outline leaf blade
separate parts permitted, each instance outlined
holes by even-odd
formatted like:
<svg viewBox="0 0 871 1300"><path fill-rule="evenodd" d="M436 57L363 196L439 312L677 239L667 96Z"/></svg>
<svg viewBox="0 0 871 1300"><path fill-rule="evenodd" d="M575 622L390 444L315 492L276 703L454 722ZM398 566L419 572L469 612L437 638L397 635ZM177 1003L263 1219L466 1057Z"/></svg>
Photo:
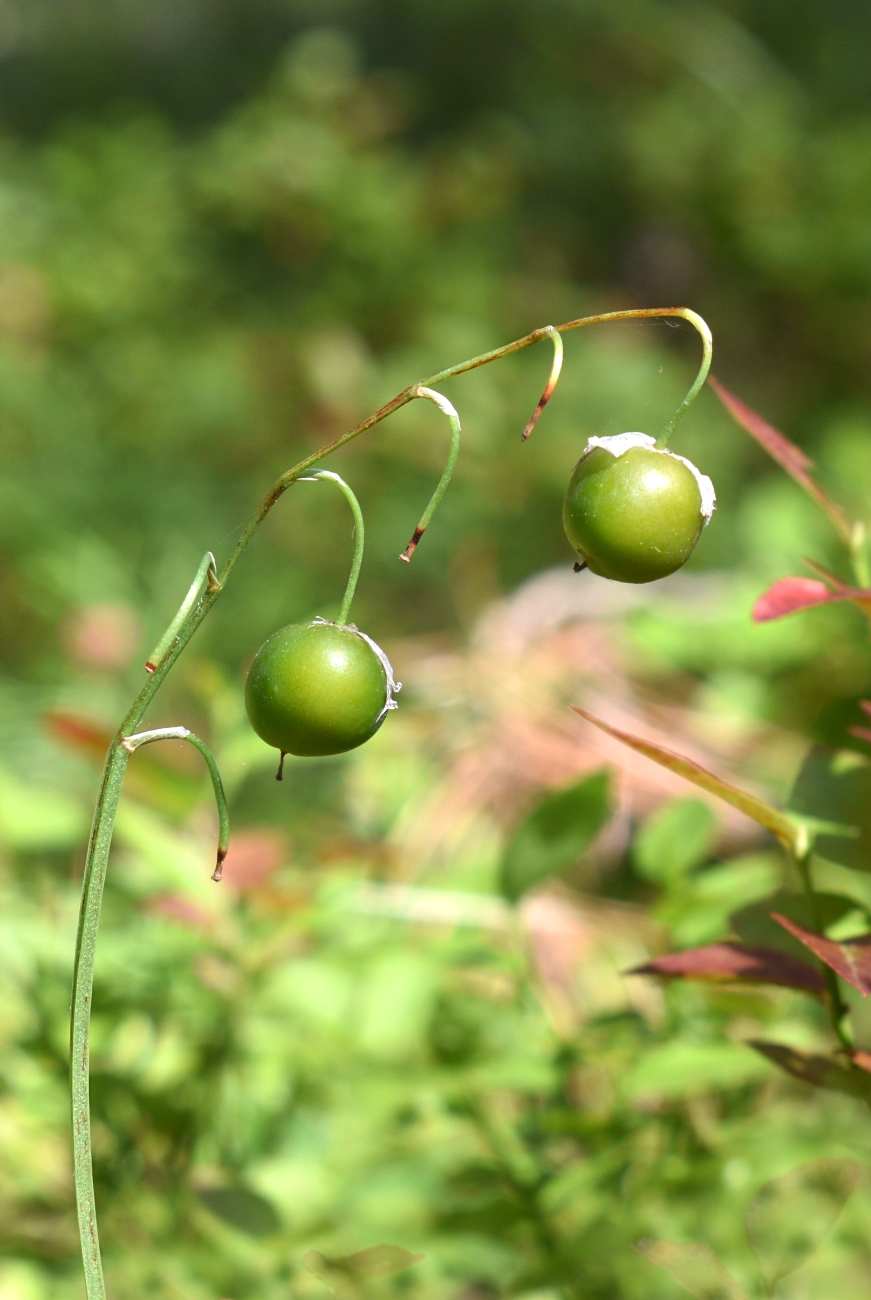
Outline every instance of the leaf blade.
<svg viewBox="0 0 871 1300"><path fill-rule="evenodd" d="M802 943L822 961L866 997L871 991L871 935L863 936L857 940L837 942L807 929L798 923L777 913L773 913L772 918Z"/></svg>
<svg viewBox="0 0 871 1300"><path fill-rule="evenodd" d="M769 949L751 947L733 943L714 943L657 958L626 973L653 975L670 979L681 978L714 983L732 983L769 984L798 989L821 997L824 991L824 982L818 970L806 963L784 953Z"/></svg>
<svg viewBox="0 0 871 1300"><path fill-rule="evenodd" d="M614 727L578 706L572 705L574 711L601 730L662 766L737 808L777 837L791 853L798 852L800 845L800 831L788 816L754 796L731 785L692 760Z"/></svg>
<svg viewBox="0 0 871 1300"><path fill-rule="evenodd" d="M612 814L611 775L609 769L601 769L579 782L544 799L515 831L504 851L500 865L500 886L504 896L514 903L530 888L573 865Z"/></svg>
<svg viewBox="0 0 871 1300"><path fill-rule="evenodd" d="M712 374L707 381L725 408L732 416L825 512L846 544L851 546L853 529L845 513L812 478L809 471L815 467L813 461L794 443L718 381Z"/></svg>

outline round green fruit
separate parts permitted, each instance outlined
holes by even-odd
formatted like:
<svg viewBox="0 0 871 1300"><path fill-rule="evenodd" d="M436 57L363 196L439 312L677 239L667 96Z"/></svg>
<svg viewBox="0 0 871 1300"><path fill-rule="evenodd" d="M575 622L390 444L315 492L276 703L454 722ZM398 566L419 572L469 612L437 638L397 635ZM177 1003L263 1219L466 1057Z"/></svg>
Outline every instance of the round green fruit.
<svg viewBox="0 0 871 1300"><path fill-rule="evenodd" d="M377 731L389 710L396 707L392 692L398 689L388 660L377 645L351 625L342 626L319 620L306 624L288 625L271 636L258 651L248 675L245 692L246 706L251 725L262 739L285 754L317 756L340 754L361 745Z"/></svg>
<svg viewBox="0 0 871 1300"><path fill-rule="evenodd" d="M563 511L565 534L587 568L605 578L635 584L646 583L673 573L687 561L716 505L713 484L688 461L668 451L655 448L655 439L643 434L623 434L612 437L591 439L570 480Z"/></svg>

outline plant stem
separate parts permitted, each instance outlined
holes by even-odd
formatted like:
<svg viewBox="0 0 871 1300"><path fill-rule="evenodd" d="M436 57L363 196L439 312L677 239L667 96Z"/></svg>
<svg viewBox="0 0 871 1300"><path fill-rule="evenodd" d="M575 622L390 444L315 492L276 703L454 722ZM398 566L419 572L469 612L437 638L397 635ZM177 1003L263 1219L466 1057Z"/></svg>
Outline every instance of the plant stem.
<svg viewBox="0 0 871 1300"><path fill-rule="evenodd" d="M830 1019L834 1030L842 1045L851 1050L852 1045L843 1025L848 1009L843 1001L836 973L827 965L820 963L828 997ZM822 919L815 889L813 885L810 863L811 851L807 851L793 854L794 860L799 871L811 914L812 925L819 933L822 929Z"/></svg>
<svg viewBox="0 0 871 1300"><path fill-rule="evenodd" d="M451 428L451 440L448 458L440 480L405 550L398 558L409 563L437 508L444 496L452 476L459 452L461 426L458 414L449 400L443 395L423 386L418 386L415 396L432 401L449 419Z"/></svg>
<svg viewBox="0 0 871 1300"><path fill-rule="evenodd" d="M74 1177L81 1244L88 1300L105 1300L94 1192L89 1097L89 1035L96 943L112 833L130 752L124 742L130 743L148 706L186 646L211 609L257 529L286 490L316 464L422 394L422 390L522 350L542 340L588 325L626 320L676 317L688 320L700 332L706 349L699 375L667 427L666 437L699 391L710 363L710 332L703 320L687 308L650 308L604 313L534 330L522 338L451 367L406 388L353 429L304 458L280 477L254 512L218 576L211 553L206 555L180 608L149 659L147 676L109 747L94 814L85 867L74 962L71 1016L71 1076ZM357 520L359 549L362 543L362 520ZM347 589L341 618L350 602ZM359 571L355 553L354 582Z"/></svg>
<svg viewBox="0 0 871 1300"><path fill-rule="evenodd" d="M350 504L354 518L355 526L354 536L355 544L351 568L338 618L338 625L346 626L350 608L356 588L362 563L365 536L363 516L356 496L347 483L337 474L331 471L321 470L305 476L298 481L316 481L320 479L333 481L337 484Z"/></svg>

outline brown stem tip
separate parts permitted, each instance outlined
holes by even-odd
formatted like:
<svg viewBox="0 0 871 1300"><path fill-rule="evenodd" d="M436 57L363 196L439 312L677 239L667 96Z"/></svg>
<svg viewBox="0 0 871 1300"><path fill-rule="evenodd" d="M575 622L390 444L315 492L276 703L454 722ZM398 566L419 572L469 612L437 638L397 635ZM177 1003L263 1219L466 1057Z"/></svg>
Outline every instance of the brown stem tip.
<svg viewBox="0 0 871 1300"><path fill-rule="evenodd" d="M215 882L220 882L222 878L224 862L227 855L227 849L218 848L216 866L211 878Z"/></svg>
<svg viewBox="0 0 871 1300"><path fill-rule="evenodd" d="M578 573L582 571L587 568L586 562L575 562L573 569L574 573Z"/></svg>
<svg viewBox="0 0 871 1300"><path fill-rule="evenodd" d="M283 751L280 754L280 758L278 768L276 774L275 781L283 781L283 774L284 762L286 755Z"/></svg>
<svg viewBox="0 0 871 1300"><path fill-rule="evenodd" d="M401 554L399 558L406 563L410 562L413 555L424 533L425 529L418 527L414 532L405 551Z"/></svg>

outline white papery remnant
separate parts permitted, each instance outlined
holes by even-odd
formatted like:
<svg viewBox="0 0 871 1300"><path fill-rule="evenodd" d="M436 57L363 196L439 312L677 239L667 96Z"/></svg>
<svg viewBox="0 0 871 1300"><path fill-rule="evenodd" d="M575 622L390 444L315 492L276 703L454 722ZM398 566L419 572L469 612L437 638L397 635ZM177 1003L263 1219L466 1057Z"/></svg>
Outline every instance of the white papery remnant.
<svg viewBox="0 0 871 1300"><path fill-rule="evenodd" d="M583 454L587 454L595 447L601 447L617 458L632 448L639 447L656 450L661 454L670 456L682 462L693 474L698 484L701 497L701 512L707 526L716 507L716 495L712 480L707 476L701 473L693 463L666 448L656 449L656 441L652 436L637 432L626 432L617 435L589 438Z"/></svg>

